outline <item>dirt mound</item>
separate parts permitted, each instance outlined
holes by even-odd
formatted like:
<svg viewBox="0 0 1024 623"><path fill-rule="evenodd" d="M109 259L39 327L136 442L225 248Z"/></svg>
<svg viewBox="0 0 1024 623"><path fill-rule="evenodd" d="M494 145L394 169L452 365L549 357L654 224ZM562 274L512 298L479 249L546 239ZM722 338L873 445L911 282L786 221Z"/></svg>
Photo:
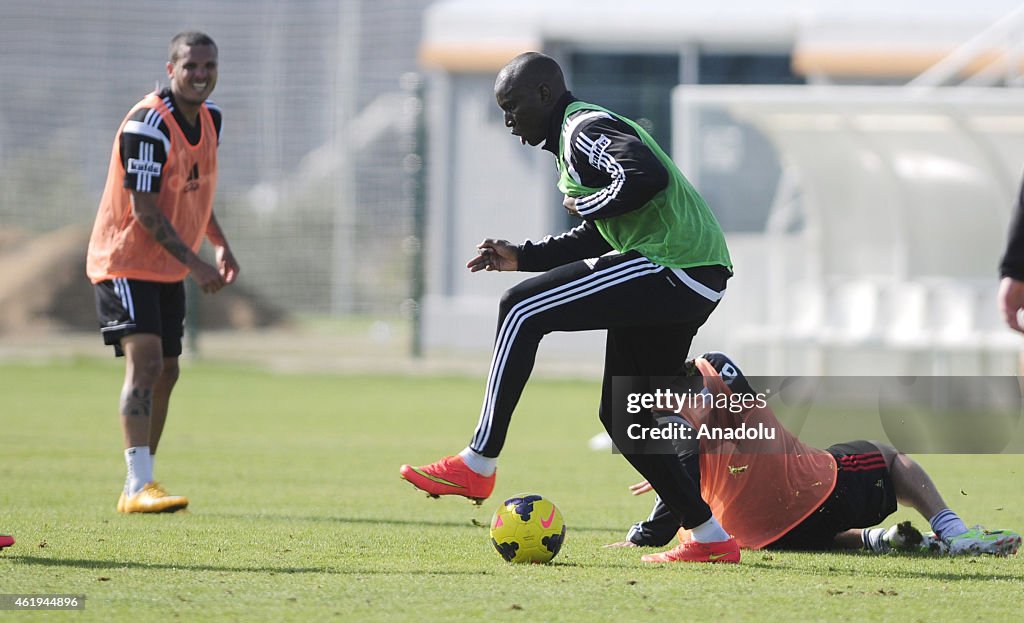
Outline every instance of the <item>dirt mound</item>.
<svg viewBox="0 0 1024 623"><path fill-rule="evenodd" d="M5 228L0 230L0 256L12 250L25 241L30 238L29 234L22 230L14 228Z"/></svg>
<svg viewBox="0 0 1024 623"><path fill-rule="evenodd" d="M85 257L90 231L87 225L76 225L33 237L11 234L0 241L0 334L27 330L83 329L98 330L93 289L85 275ZM263 300L241 283L237 283L212 296L200 295L198 301L198 318L201 329L250 329L285 324L286 312Z"/></svg>

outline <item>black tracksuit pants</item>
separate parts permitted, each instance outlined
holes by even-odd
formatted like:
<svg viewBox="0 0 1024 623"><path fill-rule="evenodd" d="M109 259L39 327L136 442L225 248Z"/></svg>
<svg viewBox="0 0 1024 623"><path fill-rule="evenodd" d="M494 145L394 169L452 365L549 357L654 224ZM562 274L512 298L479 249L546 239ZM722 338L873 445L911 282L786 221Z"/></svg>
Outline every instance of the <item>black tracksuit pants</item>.
<svg viewBox="0 0 1024 623"><path fill-rule="evenodd" d="M614 377L628 377L633 386L647 377L680 375L693 337L717 305L730 273L725 267L716 266L687 269L683 275L656 264L635 252L568 263L526 280L507 291L500 302L497 335L480 418L470 448L484 456L497 457L503 447L511 417L532 370L540 340L549 332L607 329L607 337L600 414L601 421L613 439L620 438L627 425L636 422L648 427L654 425L650 410L633 415L626 414L624 396L614 406L612 386ZM699 458L695 452L688 463L674 453L651 454L622 447L623 455L652 485L683 526L690 528L704 523L712 514L700 495Z"/></svg>

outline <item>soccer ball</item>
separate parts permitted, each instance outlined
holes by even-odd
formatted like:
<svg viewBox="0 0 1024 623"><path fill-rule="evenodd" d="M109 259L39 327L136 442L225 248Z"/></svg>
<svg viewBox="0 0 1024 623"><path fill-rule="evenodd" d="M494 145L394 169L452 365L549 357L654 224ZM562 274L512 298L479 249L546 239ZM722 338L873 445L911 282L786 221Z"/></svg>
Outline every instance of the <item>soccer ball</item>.
<svg viewBox="0 0 1024 623"><path fill-rule="evenodd" d="M505 500L492 517L490 528L491 542L505 561L517 563L547 563L555 557L563 544L566 528L560 512L552 502L537 494L520 494Z"/></svg>

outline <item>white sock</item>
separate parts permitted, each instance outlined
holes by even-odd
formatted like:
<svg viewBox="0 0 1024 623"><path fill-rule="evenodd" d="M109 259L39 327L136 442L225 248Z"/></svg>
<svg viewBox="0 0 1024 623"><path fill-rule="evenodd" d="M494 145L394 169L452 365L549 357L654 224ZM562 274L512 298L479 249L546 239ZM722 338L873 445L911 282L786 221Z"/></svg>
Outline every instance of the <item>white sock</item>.
<svg viewBox="0 0 1024 623"><path fill-rule="evenodd" d="M481 476L488 477L494 474L496 470L497 458L492 458L486 457L478 453L468 447L459 453L459 455L470 469Z"/></svg>
<svg viewBox="0 0 1024 623"><path fill-rule="evenodd" d="M127 476L124 490L127 495L133 495L142 489L144 485L152 480L152 461L148 446L139 446L129 448L124 451L127 468Z"/></svg>
<svg viewBox="0 0 1024 623"><path fill-rule="evenodd" d="M722 527L713 515L709 520L698 526L690 529L693 540L704 543L725 541L729 540L730 536Z"/></svg>
<svg viewBox="0 0 1024 623"><path fill-rule="evenodd" d="M891 545L882 539L887 530L884 528L870 528L862 530L862 543L865 549L877 553L884 553L890 551Z"/></svg>

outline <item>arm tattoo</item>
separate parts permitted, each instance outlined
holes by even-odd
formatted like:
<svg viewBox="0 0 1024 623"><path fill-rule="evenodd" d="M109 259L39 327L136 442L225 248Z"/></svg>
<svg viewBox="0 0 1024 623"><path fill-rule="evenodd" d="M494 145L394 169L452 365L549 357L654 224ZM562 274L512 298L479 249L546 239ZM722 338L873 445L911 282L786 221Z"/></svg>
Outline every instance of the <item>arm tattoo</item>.
<svg viewBox="0 0 1024 623"><path fill-rule="evenodd" d="M174 257L184 264L188 257L190 250L180 238L170 222L162 212L158 211L141 216L140 221L143 226L154 238L160 244Z"/></svg>
<svg viewBox="0 0 1024 623"><path fill-rule="evenodd" d="M152 404L152 389L126 388L122 391L121 398L121 414L130 417L142 417L146 418L150 417Z"/></svg>

